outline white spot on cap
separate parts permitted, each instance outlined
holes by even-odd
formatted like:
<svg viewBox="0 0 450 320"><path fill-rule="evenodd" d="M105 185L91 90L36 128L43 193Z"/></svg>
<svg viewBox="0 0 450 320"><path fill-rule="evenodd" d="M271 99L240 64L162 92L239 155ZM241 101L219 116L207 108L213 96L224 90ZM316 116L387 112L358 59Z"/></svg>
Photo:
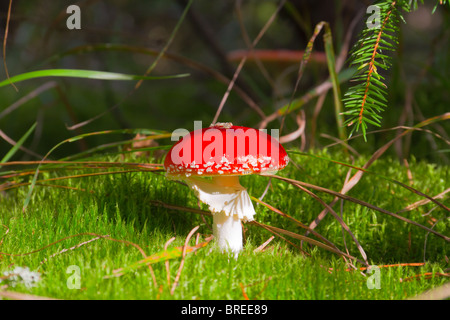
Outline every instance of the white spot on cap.
<svg viewBox="0 0 450 320"><path fill-rule="evenodd" d="M223 155L221 161L220 162L224 164L229 164L230 162L226 157L226 155Z"/></svg>

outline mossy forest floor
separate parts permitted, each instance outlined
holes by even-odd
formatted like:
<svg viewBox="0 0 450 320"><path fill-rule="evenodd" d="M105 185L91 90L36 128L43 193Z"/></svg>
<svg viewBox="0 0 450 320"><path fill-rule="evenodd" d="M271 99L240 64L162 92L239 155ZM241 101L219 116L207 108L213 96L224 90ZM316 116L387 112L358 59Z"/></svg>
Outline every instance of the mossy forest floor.
<svg viewBox="0 0 450 320"><path fill-rule="evenodd" d="M46 185L36 185L26 210L22 210L30 186L11 189L0 194L0 271L3 291L62 299L266 299L271 300L328 299L406 299L448 282L449 268L449 245L445 240L418 227L351 201L338 201L333 207L360 243L371 265L376 266L370 273L352 269L364 266L336 254L285 235L275 234L255 225L245 224L245 250L236 261L216 251L213 241L193 252L187 252L184 258L174 248L183 246L190 231L198 226L189 243L191 247L204 242L211 233L211 217L175 207L206 210L186 186L166 179L163 172L134 172L89 176L85 174L101 171L85 167L80 170L41 171L40 180L70 175L83 175L71 179L47 180ZM368 169L373 173L366 173L348 195L400 215L448 236L450 224L446 210L431 202L420 205L412 210L402 210L425 198L393 182L397 180L432 197L449 188L450 174L449 169L409 159L409 169L395 160L379 159ZM349 168L327 160L332 159L346 162L345 157L324 152L312 155L290 154L292 162L280 175L340 192ZM308 226L324 208L321 203L293 185L279 179L272 179L263 201ZM315 230L343 251L362 260L358 247L339 222L329 213ZM258 222L305 236L305 231L291 220L254 201ZM256 199L263 194L270 179L262 176L244 176L240 181ZM40 279L36 283L3 275L17 267L26 267L39 273ZM326 203L332 203L333 195L311 190ZM146 265L139 267L132 265L143 259L145 254L152 263L151 269ZM368 160L360 157L354 165L361 166ZM448 194L438 201L449 206ZM125 161L142 162L150 160L132 158ZM126 268L122 275L113 272L120 268ZM100 158L107 161L120 161L112 158ZM273 240L261 248L273 235ZM164 248L173 236L173 241Z"/></svg>

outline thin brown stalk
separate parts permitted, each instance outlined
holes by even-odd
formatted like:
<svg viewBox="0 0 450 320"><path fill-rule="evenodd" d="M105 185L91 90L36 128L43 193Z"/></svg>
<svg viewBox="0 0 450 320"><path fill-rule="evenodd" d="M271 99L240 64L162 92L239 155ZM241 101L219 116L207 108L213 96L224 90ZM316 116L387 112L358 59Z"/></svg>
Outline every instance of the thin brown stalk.
<svg viewBox="0 0 450 320"><path fill-rule="evenodd" d="M304 135L306 124L306 117L304 111L305 110L300 110L299 114L296 115L296 120L298 127L298 129L290 133L283 136L281 136L279 140L281 144L287 143L295 140L299 137ZM302 139L302 147L299 149L301 150L305 149L304 148L304 139Z"/></svg>
<svg viewBox="0 0 450 320"><path fill-rule="evenodd" d="M12 139L7 135L0 129L0 137L8 143L13 146L17 144L17 142ZM41 158L44 157L27 148L21 145L19 148L21 150L28 154L33 156L37 158Z"/></svg>
<svg viewBox="0 0 450 320"><path fill-rule="evenodd" d="M91 166L96 165L118 166L116 165L124 166L128 165L131 166L141 165L144 166L162 167L162 164L152 163L138 163L130 162L132 163L126 162L119 162L97 161L72 161L52 160L42 160L38 161L11 161L3 163L0 163L0 166L9 166L20 165L43 164L83 164Z"/></svg>
<svg viewBox="0 0 450 320"><path fill-rule="evenodd" d="M178 285L179 280L181 275L181 272L184 266L184 263L186 254L186 250L188 246L189 241L192 236L197 230L199 227L200 226L196 226L190 231L186 238L184 246L183 245L182 258L180 264L180 266L176 275L176 277L172 287L170 291L170 294L173 295L175 290Z"/></svg>
<svg viewBox="0 0 450 320"><path fill-rule="evenodd" d="M259 248L254 249L254 252L263 252L267 246L274 238L274 236L271 236L271 237L258 247Z"/></svg>
<svg viewBox="0 0 450 320"><path fill-rule="evenodd" d="M335 141L336 143L332 145L340 144L340 145L344 144L347 149L352 152L355 156L359 157L361 155L357 152L358 151L346 143L346 141L332 136L324 133L323 133L319 136Z"/></svg>
<svg viewBox="0 0 450 320"><path fill-rule="evenodd" d="M170 286L170 265L169 260L167 260L165 261L165 265L167 276L167 282L169 288ZM175 240L175 237L172 237L166 242L164 246L164 250L167 250L168 246Z"/></svg>
<svg viewBox="0 0 450 320"><path fill-rule="evenodd" d="M53 88L57 87L59 85L54 81L48 81L50 82L46 82L40 86L28 93L12 104L6 108L1 112L0 113L0 119L4 117L15 110L22 105L41 94L41 93L50 89Z"/></svg>
<svg viewBox="0 0 450 320"><path fill-rule="evenodd" d="M2 225L6 230L4 234L0 240L0 245L4 244L3 243L3 240L6 235L8 234L10 229L9 228L9 227L3 224Z"/></svg>
<svg viewBox="0 0 450 320"><path fill-rule="evenodd" d="M400 263L396 264L382 265L376 267L381 268L399 267L414 267L423 266L426 264L424 263L416 263L412 262L414 263ZM368 269L368 267L362 267L357 270L364 271ZM348 271L350 270L345 270Z"/></svg>
<svg viewBox="0 0 450 320"><path fill-rule="evenodd" d="M226 102L235 82L247 59L247 56L244 56L238 66L236 70L220 103L214 118L212 124L216 123L225 103ZM276 10L268 20L252 43L252 47L253 49L273 22L281 9L285 5L286 0L281 0Z"/></svg>
<svg viewBox="0 0 450 320"><path fill-rule="evenodd" d="M325 24L328 24L325 22L319 22L316 26L313 34L310 39L308 43L303 57L300 62L296 80L288 105L288 109L287 110L282 117L280 127L280 132L281 132L284 124L286 115L290 112L291 105L295 95L298 89L300 81L302 77L305 68L310 58L314 43L317 36L320 32Z"/></svg>
<svg viewBox="0 0 450 320"><path fill-rule="evenodd" d="M66 252L80 248L82 246L97 240L102 238L100 237L96 237L78 244L69 248L65 248L60 251L53 254L41 261L40 264L44 264L49 259ZM109 235L105 235L102 237L109 237Z"/></svg>
<svg viewBox="0 0 450 320"><path fill-rule="evenodd" d="M250 300L250 299L246 292L245 288L249 287L254 286L261 283L262 282L264 282L264 286L263 289L261 289L259 293L254 296L256 297L252 300L258 299L256 298L266 289L268 284L271 279L272 281L272 277L268 277L270 278L252 283L247 285L243 285L243 283L239 283L244 299L245 300Z"/></svg>
<svg viewBox="0 0 450 320"><path fill-rule="evenodd" d="M241 283L239 283L242 293L244 300L250 300L245 290L245 286Z"/></svg>
<svg viewBox="0 0 450 320"><path fill-rule="evenodd" d="M366 133L366 135L380 133L382 133L390 131L394 131L398 129L402 129L406 130L422 132L429 134L441 140L448 145L450 145L450 140L444 136L434 132L430 130L417 127L401 126L397 126L389 128L376 130L374 130ZM362 134L357 134L345 140L344 142L347 142L351 140L356 139L362 136ZM325 146L325 148L329 148L338 144L340 142L336 142ZM446 120L450 119L450 113L447 113L442 115L443 119L447 116ZM420 123L425 123L427 119L425 119Z"/></svg>
<svg viewBox="0 0 450 320"><path fill-rule="evenodd" d="M6 45L8 36L9 28L9 24L11 16L12 0L10 0L9 3L8 9L7 18L4 36L3 43L3 62L5 70L6 76L10 83L14 88L18 93L18 90L16 86L10 80L10 78L7 66L6 59Z"/></svg>
<svg viewBox="0 0 450 320"><path fill-rule="evenodd" d="M181 17L180 18L177 23L172 32L168 40L165 44L162 50L161 50L156 58L146 71L143 76L148 76L154 69L158 63L159 61L172 43L174 39L176 34L180 27L184 19L192 4L193 0L189 0L186 5ZM139 88L143 81L142 79L137 82L137 83L134 88L136 90Z"/></svg>
<svg viewBox="0 0 450 320"><path fill-rule="evenodd" d="M327 204L319 197L312 192L305 188L299 185L297 185L301 190L305 192L312 197L322 204L329 211L330 211L335 218L341 225L344 230L351 236L362 256L367 265L369 264L366 253L357 239L351 231L349 227L347 225L337 213Z"/></svg>
<svg viewBox="0 0 450 320"><path fill-rule="evenodd" d="M258 56L254 54L254 48L251 43L251 41L245 26L242 16L241 3L243 2L240 0L236 2L236 13L242 35L248 49L248 52L245 52L244 55L248 59L253 58L261 73L267 81L271 86L272 88L276 88L274 82L269 73L262 63ZM238 58L242 60L242 57ZM243 51L238 51L241 52Z"/></svg>
<svg viewBox="0 0 450 320"><path fill-rule="evenodd" d="M429 233L428 232L425 236L424 242L423 255L423 260L426 261L427 244L428 238ZM439 222L443 220L443 218L440 219L435 221L431 227L432 230L438 223ZM449 219L450 219L450 217L446 218Z"/></svg>
<svg viewBox="0 0 450 320"><path fill-rule="evenodd" d="M223 73L228 77L232 77L235 71L233 66L227 58L227 54L221 42L221 39L218 39L214 31L214 26L210 24L207 16L202 16L193 6L188 12L187 16L195 30L194 31L197 37L207 45L206 48L211 51L212 55L216 57L221 67ZM242 78L236 80L235 86L241 87L249 96L254 97L255 95L247 82ZM186 5L187 1L185 0L177 0L182 5Z"/></svg>
<svg viewBox="0 0 450 320"><path fill-rule="evenodd" d="M400 279L400 282L407 282L413 280L425 279L429 279L440 276L445 277L449 277L450 279L450 273L436 273L429 272L422 274L418 274L413 276L402 279Z"/></svg>
<svg viewBox="0 0 450 320"><path fill-rule="evenodd" d="M431 202L431 200L429 199L422 199L407 206L403 209L397 212L398 213L402 213L404 212L413 210L419 207L427 204ZM431 197L434 199L442 199L444 195L450 192L450 188L447 188L447 189L440 193L435 196Z"/></svg>
<svg viewBox="0 0 450 320"><path fill-rule="evenodd" d="M254 220L248 223L252 224L267 230L268 231L287 242L298 250L304 255L308 255L309 257L309 254L300 247L287 239L280 234L280 233L284 233L290 235L295 238L296 237L291 235L296 235L295 233L289 232L285 230L269 226L258 222Z"/></svg>
<svg viewBox="0 0 450 320"><path fill-rule="evenodd" d="M328 212L328 208L324 208L315 219L309 226L309 229L307 233L304 235L309 235L307 234L311 231L310 230L314 230L315 228L326 215ZM346 185L350 179L351 169L349 169L346 176L344 181L344 185ZM329 205L329 207L333 207L337 202L339 198L337 197L335 197Z"/></svg>
<svg viewBox="0 0 450 320"><path fill-rule="evenodd" d="M167 204L161 201L157 200L153 200L149 202L155 205L160 206L169 209L184 211L191 212L203 215L212 216L212 214L208 211L197 209L191 208L175 205Z"/></svg>

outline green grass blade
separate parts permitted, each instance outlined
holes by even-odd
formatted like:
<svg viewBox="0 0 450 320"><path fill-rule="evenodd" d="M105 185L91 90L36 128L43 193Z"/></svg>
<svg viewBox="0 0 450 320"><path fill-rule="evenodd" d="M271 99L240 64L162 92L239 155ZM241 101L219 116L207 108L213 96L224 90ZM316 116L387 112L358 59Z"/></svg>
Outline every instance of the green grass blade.
<svg viewBox="0 0 450 320"><path fill-rule="evenodd" d="M136 271L136 269L140 268L144 266L181 257L183 254L183 247L174 247L159 252L151 255L147 257L128 266L114 270L112 275L106 276L106 278L120 276L126 273ZM192 253L203 247L207 246L212 238L210 238L203 242L198 244L194 246L189 246L185 249L187 254Z"/></svg>
<svg viewBox="0 0 450 320"><path fill-rule="evenodd" d="M0 161L2 163L7 162L17 151L23 144L31 133L33 132L37 124L38 123L34 123L32 126L19 140Z"/></svg>
<svg viewBox="0 0 450 320"><path fill-rule="evenodd" d="M330 79L332 83L333 87L333 92L335 112L339 136L342 141L345 141L347 136L346 129L344 125L343 111L342 102L341 91L335 65L335 57L333 45L332 38L331 30L328 24L325 24L324 35L324 40L327 63L330 75Z"/></svg>
<svg viewBox="0 0 450 320"><path fill-rule="evenodd" d="M103 80L119 80L123 81L138 80L156 80L178 78L185 77L190 74L182 74L162 76L149 76L131 75L127 74L103 71L88 70L76 69L47 69L45 70L41 70L24 73L14 76L1 82L0 83L0 87L2 87L12 83L15 83L31 79L45 77L68 77L92 79Z"/></svg>

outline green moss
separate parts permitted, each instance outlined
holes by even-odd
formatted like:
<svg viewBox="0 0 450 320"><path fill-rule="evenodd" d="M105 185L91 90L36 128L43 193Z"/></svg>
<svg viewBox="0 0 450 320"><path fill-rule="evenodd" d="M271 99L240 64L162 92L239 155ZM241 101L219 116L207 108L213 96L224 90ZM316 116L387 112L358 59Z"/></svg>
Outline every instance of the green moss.
<svg viewBox="0 0 450 320"><path fill-rule="evenodd" d="M27 186L4 193L0 199L1 252L15 255L1 255L0 272L10 270L12 266L27 266L42 273L42 279L37 287L29 289L20 284L11 290L64 299L244 299L244 292L249 298L264 299L403 299L444 283L446 278L436 276L430 279L412 279L419 274L442 272L447 267L448 245L444 240L416 227L384 214L351 202L337 203L334 208L358 239L373 265L418 262L427 261L422 267L388 267L379 269L381 289L367 289L368 277L357 271L345 271L350 267L340 258L331 252L304 244L306 255L276 236L263 252L253 252L273 234L252 225L245 225L247 241L244 251L236 261L215 251L212 243L193 254L186 255L178 286L171 296L170 291L181 263L180 257L170 260L170 286L167 282L167 275L164 263L160 262L152 266L158 286L154 286L150 270L144 267L116 278L103 278L114 270L129 265L144 258L138 249L129 243L136 244L149 255L160 252L169 238L176 237L171 246L182 246L189 231L197 225L201 242L211 233L211 218L154 205L151 201L155 200L174 205L197 208L197 200L188 188L175 182L166 180L162 174L140 172L81 178L65 181L75 190L37 186L27 211L22 214L22 204L28 191ZM370 168L371 174L366 174L348 194L394 213L423 198L383 177L409 183L406 168L389 159L379 159ZM291 165L279 173L284 176L339 191L349 168L317 157L345 162L345 155L325 151L311 155L291 154L292 160L302 168ZM283 181L273 179L264 201L308 225L323 209L321 204L297 188ZM449 175L448 168L435 166L412 159L410 163L414 188L433 196L448 188ZM429 227L430 220L435 221L434 230L448 235L449 223L445 210L433 204L427 204L401 215ZM346 244L350 254L360 258L358 250L348 233L343 239L342 227L332 215L328 214L315 230L343 250ZM292 222L260 205L256 205L257 221L301 234L305 232ZM241 182L257 198L263 193L269 180L261 176L245 176ZM67 284L73 272L67 273L70 266L79 267L80 289L69 289ZM329 204L333 197L324 193L314 192ZM101 238L86 233L107 236L122 242ZM360 158L355 165L362 166L368 159ZM295 245L300 246L299 240L289 238ZM448 197L440 200L448 206Z"/></svg>

